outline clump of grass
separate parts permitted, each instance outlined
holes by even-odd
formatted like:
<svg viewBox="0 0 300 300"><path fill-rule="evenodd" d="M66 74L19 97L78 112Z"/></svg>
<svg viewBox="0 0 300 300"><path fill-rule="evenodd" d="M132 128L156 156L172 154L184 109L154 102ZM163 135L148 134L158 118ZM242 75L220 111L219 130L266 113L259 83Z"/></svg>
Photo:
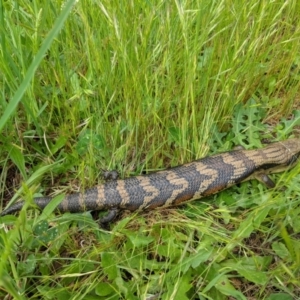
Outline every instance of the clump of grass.
<svg viewBox="0 0 300 300"><path fill-rule="evenodd" d="M245 143L245 147L259 147L261 138L272 138L273 134L286 139L299 124L299 112L295 112L293 120L284 119L279 126L266 128L261 122L266 118L270 124L297 108L299 97L299 6L297 2L281 1L262 3L258 1L239 2L153 1L101 2L85 0L76 3L70 12L72 3L24 1L0 3L0 12L0 75L1 95L0 142L1 193L2 207L8 202L7 174L12 165L18 168L20 192L30 202L34 194L58 194L82 189L97 184L101 169L119 169L122 176L134 175L184 163L212 152L228 150L235 144ZM296 201L291 204L280 193L266 192L259 184L253 183L250 194L248 183L216 197L217 209L209 204L193 204L182 210L129 216L114 225L111 232L103 232L92 220L90 214L58 216L34 213L25 218L25 210L19 218L7 217L7 223L16 222L10 231L1 230L2 270L0 295L10 294L17 299L24 295L33 298L79 298L142 299L155 295L162 299L225 299L230 296L240 300L251 297L273 299L278 289L288 299L298 295L297 282L299 263L296 238L299 214ZM284 195L292 199L297 197L297 177L288 176L285 183L288 188ZM253 236L258 237L263 245L251 241ZM67 14L67 19L61 31L57 34ZM58 17L64 6L65 17ZM54 227L49 229L45 219ZM48 35L54 25L53 35Z"/></svg>

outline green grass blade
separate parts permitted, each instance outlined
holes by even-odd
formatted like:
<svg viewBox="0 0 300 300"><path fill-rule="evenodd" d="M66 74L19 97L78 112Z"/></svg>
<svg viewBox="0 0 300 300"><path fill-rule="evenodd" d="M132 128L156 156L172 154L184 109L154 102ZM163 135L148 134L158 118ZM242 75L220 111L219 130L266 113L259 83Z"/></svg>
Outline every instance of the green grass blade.
<svg viewBox="0 0 300 300"><path fill-rule="evenodd" d="M31 64L26 73L23 81L16 92L14 96L9 103L6 108L0 120L0 132L1 132L8 119L12 115L25 92L29 85L34 75L36 70L41 62L46 52L49 48L52 42L57 35L61 29L72 8L72 7L76 0L69 0L66 4L62 10L60 15L56 20L53 27L39 50Z"/></svg>

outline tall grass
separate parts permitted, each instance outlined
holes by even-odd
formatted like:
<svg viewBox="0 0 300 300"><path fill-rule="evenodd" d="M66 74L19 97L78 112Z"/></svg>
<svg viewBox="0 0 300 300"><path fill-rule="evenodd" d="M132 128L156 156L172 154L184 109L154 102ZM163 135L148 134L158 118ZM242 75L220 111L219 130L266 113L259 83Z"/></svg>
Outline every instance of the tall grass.
<svg viewBox="0 0 300 300"><path fill-rule="evenodd" d="M206 152L205 143L215 122L222 127L230 118L235 104L254 96L262 105L272 109L272 105L280 103L279 113L290 111L299 84L293 81L293 66L297 64L299 44L299 31L297 15L297 1L268 3L253 1L246 3L221 1L212 3L208 1L141 2L129 1L125 3L79 1L73 11L62 32L52 45L38 69L31 87L27 89L20 107L24 107L16 120L26 133L26 147L32 144L32 136L46 137L45 143L55 144L58 139L65 135L73 146L80 132L89 127L98 134L107 153L99 146L96 155L105 155L105 166L129 165L133 154L137 165L146 164L147 168L164 167L170 163L163 160L167 152L172 164L188 160ZM8 99L20 98L17 89L44 39L60 7L50 4L40 4L36 1L31 4L20 2L12 15L13 6L5 8L5 50L1 63L3 74L3 95ZM171 155L169 150L172 143L177 144ZM15 106L18 101L7 101ZM52 150L48 148L47 155L51 155ZM2 107L7 106L3 98ZM143 157L146 152L148 159ZM45 155L43 148L41 155Z"/></svg>
<svg viewBox="0 0 300 300"><path fill-rule="evenodd" d="M236 105L254 99L258 107L267 111L265 118L272 124L281 117L289 115L294 108L299 106L300 23L299 19L300 3L296 1L197 1L93 1L89 0L73 1L12 1L0 2L0 146L1 192L2 208L8 202L12 193L20 188L20 193L24 195L26 190L38 194L55 194L79 190L97 183L102 169L119 169L122 177L160 169L180 164L202 156L208 153L216 130L227 132L231 131L233 112ZM151 235L177 234L176 225L164 231L167 222L161 221L162 230L156 227L153 233L146 224L140 232L141 239L148 245L144 233ZM17 172L21 174L15 186L10 186L8 179L12 165L16 166ZM124 230L121 223L120 228L125 232L127 251L132 251L128 244L136 242L132 236L132 228ZM67 237L65 242L76 257L82 256L79 249ZM218 236L229 244L231 233L225 231ZM208 231L213 218L201 221L201 226ZM95 229L96 236L115 244L108 237ZM183 247L171 239L168 247ZM168 251L155 244L151 250ZM141 297L147 293L143 290L136 293ZM188 234L192 240L193 224ZM118 226L112 235L118 236ZM171 223L178 218L171 215ZM213 283L212 271L208 276ZM108 255L107 261L114 258Z"/></svg>

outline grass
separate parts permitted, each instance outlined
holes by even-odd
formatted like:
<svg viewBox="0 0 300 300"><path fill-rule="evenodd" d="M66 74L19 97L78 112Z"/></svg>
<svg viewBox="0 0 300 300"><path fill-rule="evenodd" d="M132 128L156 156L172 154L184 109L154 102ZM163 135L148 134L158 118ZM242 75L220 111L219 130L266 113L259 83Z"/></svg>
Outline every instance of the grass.
<svg viewBox="0 0 300 300"><path fill-rule="evenodd" d="M35 195L57 195L80 190L100 183L101 169L117 169L125 177L178 165L206 155L231 149L234 145L242 144L247 148L262 147L261 139L278 140L299 135L299 99L300 27L298 14L300 4L296 1L275 1L271 3L251 0L246 3L238 1L127 1L123 3L112 1L52 1L21 1L0 2L0 170L0 199L3 208L21 196L30 204ZM100 229L89 213L60 215L52 213L52 207L43 212L24 210L17 216L7 216L0 221L0 298L33 299L176 299L296 299L300 297L299 186L299 166L290 172L274 176L278 188L269 191L256 181L245 183L203 201L194 202L180 208L133 214L124 213L119 221L113 224L110 232Z"/></svg>

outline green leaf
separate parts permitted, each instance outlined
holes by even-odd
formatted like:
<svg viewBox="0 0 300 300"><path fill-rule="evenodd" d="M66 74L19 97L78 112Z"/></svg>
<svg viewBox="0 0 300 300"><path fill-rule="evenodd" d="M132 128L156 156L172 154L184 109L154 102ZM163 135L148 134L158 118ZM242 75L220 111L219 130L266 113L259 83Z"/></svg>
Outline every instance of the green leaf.
<svg viewBox="0 0 300 300"><path fill-rule="evenodd" d="M249 237L252 232L257 228L259 228L261 224L265 219L269 212L270 208L270 207L265 206L267 207L257 209L251 212L245 220L240 224L239 228L235 231L233 235L234 239L238 239L238 240Z"/></svg>
<svg viewBox="0 0 300 300"><path fill-rule="evenodd" d="M55 294L55 297L51 298L52 299L66 300L70 300L71 296L70 291L69 293L67 289L63 290L57 290ZM51 291L50 289L48 296L48 298L51 294ZM85 299L87 299L86 297ZM53 295L53 292L52 293Z"/></svg>
<svg viewBox="0 0 300 300"><path fill-rule="evenodd" d="M272 259L272 258L267 256L265 257L255 257L243 258L235 260L227 260L226 262L222 263L222 266L231 268L231 269L236 271L242 276L248 280L255 283L259 285L263 285L267 283L268 281L268 277L265 271L269 265Z"/></svg>
<svg viewBox="0 0 300 300"><path fill-rule="evenodd" d="M115 292L114 288L108 283L102 282L101 282L96 286L95 291L98 296L106 296L113 295Z"/></svg>
<svg viewBox="0 0 300 300"><path fill-rule="evenodd" d="M207 261L211 256L213 252L213 249L205 250L207 249L202 249L201 251L196 254L194 254L191 258L191 264L192 268L196 268L202 263Z"/></svg>
<svg viewBox="0 0 300 300"><path fill-rule="evenodd" d="M278 138L279 140L287 138L292 131L294 130L295 126L299 126L300 124L300 110L295 110L293 113L293 117L287 120L288 119L283 118L280 123L276 128L278 132Z"/></svg>
<svg viewBox="0 0 300 300"><path fill-rule="evenodd" d="M47 221L42 221L35 225L35 227L33 229L33 233L38 236L43 234L44 232L48 230L49 225Z"/></svg>
<svg viewBox="0 0 300 300"><path fill-rule="evenodd" d="M233 297L234 299L241 300L247 300L247 299L241 292L237 291L231 283L226 275L223 275L223 276L219 278L218 282L216 282L215 287L218 290L224 295Z"/></svg>
<svg viewBox="0 0 300 300"><path fill-rule="evenodd" d="M268 281L268 277L266 273L258 270L253 270L252 267L242 266L236 266L232 268L239 273L242 276L248 280L259 285L265 285Z"/></svg>
<svg viewBox="0 0 300 300"><path fill-rule="evenodd" d="M261 207L253 211L253 222L254 228L258 228L260 227L262 222L265 221L266 217L268 214L270 210L270 207L266 206L265 207Z"/></svg>
<svg viewBox="0 0 300 300"><path fill-rule="evenodd" d="M211 135L208 141L208 143L210 146L210 148L211 152L215 153L220 152L224 152L231 148L228 141L226 140L227 134L226 132L220 132L218 126L214 124L211 129L212 134Z"/></svg>
<svg viewBox="0 0 300 300"><path fill-rule="evenodd" d="M102 135L94 133L92 130L86 129L80 133L77 144L76 145L76 150L81 156L87 153L89 149L89 147L93 147L93 148L103 152L106 149L105 144L105 140Z"/></svg>
<svg viewBox="0 0 300 300"><path fill-rule="evenodd" d="M233 139L236 145L243 145L246 149L250 147L261 147L260 136L261 136L260 132L265 130L265 125L262 124L262 120L265 116L265 111L259 103L258 105L252 97L245 105L239 104L235 107L233 120L233 132L235 133L235 137Z"/></svg>
<svg viewBox="0 0 300 300"><path fill-rule="evenodd" d="M176 290L175 299L189 300L191 298L187 296L187 292L192 288L191 280L192 282L191 272L187 272L181 277L179 282L177 283L175 288ZM170 292L170 294L174 294L174 284L171 280L168 285L168 289Z"/></svg>
<svg viewBox="0 0 300 300"><path fill-rule="evenodd" d="M103 252L101 255L101 263L103 270L103 272L107 275L109 280L113 280L113 279L117 278L118 274L118 270L116 264L116 259L114 254L107 252Z"/></svg>
<svg viewBox="0 0 300 300"><path fill-rule="evenodd" d="M266 300L294 300L294 298L290 295L286 293L275 293L277 294L272 294L267 297Z"/></svg>
<svg viewBox="0 0 300 300"><path fill-rule="evenodd" d="M238 240L238 241L244 238L249 237L252 232L254 231L254 227L253 224L252 219L248 217L248 218L241 222L239 227L233 234L233 240Z"/></svg>
<svg viewBox="0 0 300 300"><path fill-rule="evenodd" d="M213 253L213 249L211 248L207 249L207 247L199 247L201 248L197 249L197 253L191 255L183 260L180 265L180 270L184 273L186 273L191 267L194 269L195 269L202 263L208 261L211 256ZM178 265L177 268L179 267Z"/></svg>
<svg viewBox="0 0 300 300"><path fill-rule="evenodd" d="M277 255L284 260L286 260L291 261L292 257L291 257L290 253L284 244L280 242L276 242L272 243L272 248Z"/></svg>
<svg viewBox="0 0 300 300"><path fill-rule="evenodd" d="M125 297L128 293L128 289L125 284L124 279L123 281L122 277L117 277L115 280L115 282L119 290L123 293L124 293ZM128 299L127 296L126 298Z"/></svg>
<svg viewBox="0 0 300 300"><path fill-rule="evenodd" d="M25 261L20 261L17 266L18 271L24 276L24 275L29 274L33 272L37 264L37 262L36 258L34 254L29 254Z"/></svg>
<svg viewBox="0 0 300 300"><path fill-rule="evenodd" d="M23 178L25 179L27 178L27 174L25 170L25 164L24 155L18 146L14 144L12 144L8 151L9 151L9 156L14 163L18 168L21 173Z"/></svg>
<svg viewBox="0 0 300 300"><path fill-rule="evenodd" d="M134 247L139 248L147 245L154 241L154 238L150 236L146 236L145 234L138 232L131 232L133 231L123 229L122 232L123 233L129 238Z"/></svg>
<svg viewBox="0 0 300 300"><path fill-rule="evenodd" d="M38 240L44 243L47 243L54 240L57 237L58 233L58 229L55 227L49 228L49 225L47 221L43 220L36 224L33 230L33 232L36 236Z"/></svg>

